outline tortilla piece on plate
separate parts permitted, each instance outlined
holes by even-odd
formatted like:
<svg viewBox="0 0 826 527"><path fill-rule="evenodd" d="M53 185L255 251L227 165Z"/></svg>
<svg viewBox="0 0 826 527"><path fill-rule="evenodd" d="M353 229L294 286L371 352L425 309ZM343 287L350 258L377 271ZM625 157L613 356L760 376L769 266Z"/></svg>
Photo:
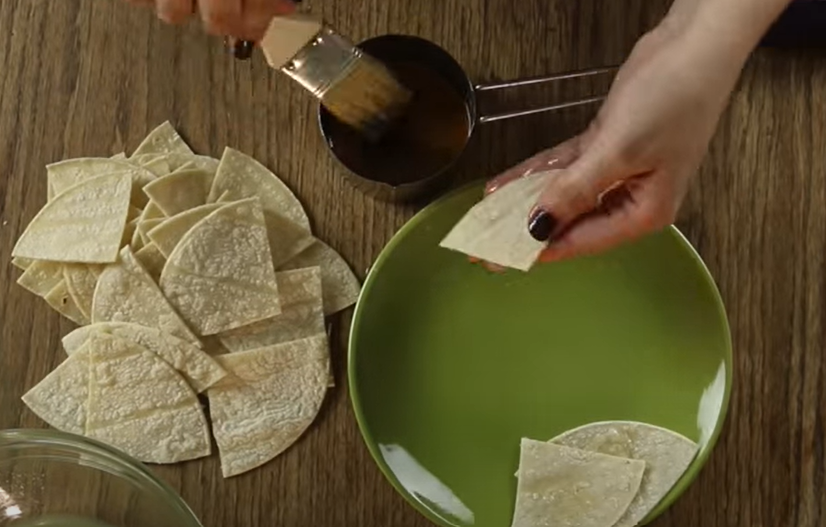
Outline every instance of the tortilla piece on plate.
<svg viewBox="0 0 826 527"><path fill-rule="evenodd" d="M233 201L257 196L261 200L262 208L266 211L282 216L297 224L305 230L310 232L310 223L302 205L290 189L273 173L263 165L251 157L231 148L226 148L221 159L209 196L209 202L213 202L225 192L229 193L228 198Z"/></svg>
<svg viewBox="0 0 826 527"><path fill-rule="evenodd" d="M61 280L58 284L43 297L48 304L60 314L79 325L89 324L89 318L83 314L68 291L65 280Z"/></svg>
<svg viewBox="0 0 826 527"><path fill-rule="evenodd" d="M93 323L104 322L129 322L156 328L200 347L200 343L198 339L167 300L149 274L137 260L128 245L121 251L119 261L105 268L98 280L94 295L91 318Z"/></svg>
<svg viewBox="0 0 826 527"><path fill-rule="evenodd" d="M138 229L137 226L140 222L140 220L138 220L135 225L135 227L131 237L131 239L127 246L130 246L133 251L137 251L141 249L145 245Z"/></svg>
<svg viewBox="0 0 826 527"><path fill-rule="evenodd" d="M64 361L35 386L22 396L22 401L40 418L54 428L65 432L82 435L85 431L86 415L86 405L88 397L89 375L90 364L88 347L84 346Z"/></svg>
<svg viewBox="0 0 826 527"><path fill-rule="evenodd" d="M128 177L116 174L91 179L72 187L48 202L32 220L17 242L12 252L13 256L64 262L108 263L116 260L128 213L131 181Z"/></svg>
<svg viewBox="0 0 826 527"><path fill-rule="evenodd" d="M164 160L170 168L170 172L175 172L185 167L199 169L207 171L214 175L219 164L218 160L208 156L174 152L167 154L146 154L135 156L129 161L140 164L148 163L160 159Z"/></svg>
<svg viewBox="0 0 826 527"><path fill-rule="evenodd" d="M199 335L212 335L280 314L278 288L268 244L263 215L257 197L225 205L204 218L189 230L171 253L163 270L159 284L166 298Z"/></svg>
<svg viewBox="0 0 826 527"><path fill-rule="evenodd" d="M320 266L323 296L324 313L328 316L340 311L352 305L357 301L361 288L359 281L345 260L334 250L321 240L315 239L311 246L279 267L277 271L285 271Z"/></svg>
<svg viewBox="0 0 826 527"><path fill-rule="evenodd" d="M148 237L157 247L163 256L168 258L183 236L196 224L204 218L222 206L221 202L220 203L206 204L180 213L166 219L161 223L147 232Z"/></svg>
<svg viewBox="0 0 826 527"><path fill-rule="evenodd" d="M190 148L184 141L168 120L150 132L133 153L130 159L146 154L162 154L179 153L191 155L194 154Z"/></svg>
<svg viewBox="0 0 826 527"><path fill-rule="evenodd" d="M183 376L196 392L202 392L226 376L226 371L213 359L203 351L186 341L165 333L157 329L135 324L119 322L105 322L82 327L75 330L63 337L62 343L67 354L73 355L83 349L90 336L97 334L109 334L138 344L156 355L183 375Z"/></svg>
<svg viewBox="0 0 826 527"><path fill-rule="evenodd" d="M18 279L17 284L38 296L43 297L64 279L63 274L63 263L43 260L34 260Z"/></svg>
<svg viewBox="0 0 826 527"><path fill-rule="evenodd" d="M83 315L84 319L91 320L91 310L94 293L98 278L103 270L103 266L98 264L63 264L63 277L66 287L74 302Z"/></svg>
<svg viewBox="0 0 826 527"><path fill-rule="evenodd" d="M145 207L142 212L140 217L140 221L145 221L155 219L162 219L166 218L166 216L157 204L150 200Z"/></svg>
<svg viewBox="0 0 826 527"><path fill-rule="evenodd" d="M167 218L153 218L139 221L137 227L139 234L144 245L151 243L151 240L148 235L148 231L161 224Z"/></svg>
<svg viewBox="0 0 826 527"><path fill-rule="evenodd" d="M219 334L222 344L232 352L240 352L274 345L325 333L324 313L322 303L322 286L320 268L310 268L276 273L281 309L281 313L274 317Z"/></svg>
<svg viewBox="0 0 826 527"><path fill-rule="evenodd" d="M35 260L27 258L18 257L14 257L11 261L12 265L24 271L32 264Z"/></svg>
<svg viewBox="0 0 826 527"><path fill-rule="evenodd" d="M699 447L695 442L675 432L645 423L626 421L612 421L589 424L566 432L550 441L555 444L626 458L644 461L646 466L639 491L627 510L614 527L632 527L639 524L656 506L673 487L684 473L696 455Z"/></svg>
<svg viewBox="0 0 826 527"><path fill-rule="evenodd" d="M326 334L259 349L215 357L230 374L207 391L214 434L219 450L224 478L235 476L260 466L276 457L294 443L314 421L327 390L329 355Z"/></svg>
<svg viewBox="0 0 826 527"><path fill-rule="evenodd" d="M185 211L205 204L215 175L207 171L196 169L190 170L180 170L159 178L144 187L144 191L149 197L163 212L165 216L170 217Z"/></svg>
<svg viewBox="0 0 826 527"><path fill-rule="evenodd" d="M89 437L107 443L146 463L173 463L208 456L211 450L209 431L204 412L195 393L181 376L165 362L138 344L110 335L94 333L87 339L90 361L89 378L89 393L85 434Z"/></svg>
<svg viewBox="0 0 826 527"><path fill-rule="evenodd" d="M522 438L516 501L512 527L560 526L575 527L612 527L628 508L639 489L646 462L613 456Z"/></svg>
<svg viewBox="0 0 826 527"><path fill-rule="evenodd" d="M150 242L134 253L135 258L139 261L156 283L158 282L164 266L165 266L166 260L155 244ZM153 221L157 220L149 220Z"/></svg>
<svg viewBox="0 0 826 527"><path fill-rule="evenodd" d="M133 206L141 207L146 204L147 198L142 190L143 186L155 179L154 174L142 168L126 162L104 158L76 158L47 165L47 193L48 201L72 187L80 183L105 175L127 175L131 178L132 184L130 199Z"/></svg>
<svg viewBox="0 0 826 527"><path fill-rule="evenodd" d="M543 250L547 247L547 243L535 240L528 231L528 218L549 178L553 177L554 171L534 174L514 181L505 185L499 190L487 196L471 208L440 243L441 247L460 252L472 257L505 267L527 271L534 265Z"/></svg>
<svg viewBox="0 0 826 527"><path fill-rule="evenodd" d="M162 157L155 157L140 165L143 168L153 173L158 178L163 177L171 173L172 171L167 160Z"/></svg>

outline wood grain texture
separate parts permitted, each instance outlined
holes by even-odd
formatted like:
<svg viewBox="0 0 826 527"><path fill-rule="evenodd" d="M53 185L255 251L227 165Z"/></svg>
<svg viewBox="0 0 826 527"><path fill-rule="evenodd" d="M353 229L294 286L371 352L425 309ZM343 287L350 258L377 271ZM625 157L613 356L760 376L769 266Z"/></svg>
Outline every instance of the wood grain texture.
<svg viewBox="0 0 826 527"><path fill-rule="evenodd" d="M45 200L45 164L71 156L112 154L135 148L145 133L164 120L172 120L197 152L218 156L226 144L253 155L283 177L307 206L316 232L344 255L362 276L387 239L414 213L413 207L375 203L347 186L324 149L316 128L314 103L291 83L268 70L260 57L248 63L233 62L217 39L204 36L196 24L180 28L163 26L148 12L115 0L3 0L0 4L0 263L0 428L42 426L18 398L63 359L58 340L73 327L13 282L20 273L7 263L15 239ZM735 387L729 419L721 441L698 481L656 526L817 526L826 524L826 461L824 457L826 306L826 55L760 52L750 62L682 212L679 225L703 255L718 282L729 311L735 347ZM312 8L356 40L387 32L416 34L434 40L455 55L476 80L504 79L621 62L639 35L654 24L667 8L667 1L527 0L318 0ZM228 481L221 480L217 458L154 470L181 493L208 527L277 525L295 527L424 526L428 523L403 502L383 479L363 446L349 404L345 379L344 320L339 326L334 355L337 383L317 423L296 446L264 468ZM490 176L539 149L578 133L587 123L594 109L580 110L482 126L456 173L459 180ZM526 103L541 93L483 102L491 106ZM576 87L562 87L556 95L576 95Z"/></svg>

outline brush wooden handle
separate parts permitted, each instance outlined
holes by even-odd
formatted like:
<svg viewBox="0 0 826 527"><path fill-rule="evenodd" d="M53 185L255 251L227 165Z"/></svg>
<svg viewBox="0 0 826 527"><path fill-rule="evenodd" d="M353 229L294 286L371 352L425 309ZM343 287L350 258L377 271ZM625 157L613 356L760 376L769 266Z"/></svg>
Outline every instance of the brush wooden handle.
<svg viewBox="0 0 826 527"><path fill-rule="evenodd" d="M276 17L272 21L259 44L269 65L275 69L280 69L285 65L302 49L318 35L322 28L322 21L309 15L296 13L288 16Z"/></svg>

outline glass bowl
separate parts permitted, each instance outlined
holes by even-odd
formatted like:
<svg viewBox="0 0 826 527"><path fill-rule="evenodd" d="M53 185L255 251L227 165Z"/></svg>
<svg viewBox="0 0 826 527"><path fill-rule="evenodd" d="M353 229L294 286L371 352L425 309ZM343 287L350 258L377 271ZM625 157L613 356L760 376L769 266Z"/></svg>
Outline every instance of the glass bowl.
<svg viewBox="0 0 826 527"><path fill-rule="evenodd" d="M201 523L178 495L140 463L113 448L83 437L49 430L0 430L0 527L202 527Z"/></svg>

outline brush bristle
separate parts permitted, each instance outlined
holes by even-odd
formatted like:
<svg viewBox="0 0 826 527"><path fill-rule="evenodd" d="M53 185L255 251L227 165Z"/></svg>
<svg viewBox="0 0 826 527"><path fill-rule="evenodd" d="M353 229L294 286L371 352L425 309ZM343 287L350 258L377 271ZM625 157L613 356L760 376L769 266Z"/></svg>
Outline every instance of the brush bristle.
<svg viewBox="0 0 826 527"><path fill-rule="evenodd" d="M387 130L405 111L412 98L412 92L399 82L389 69L380 62L368 56L362 56L355 63L347 74L330 87L321 99L321 102L329 112L341 121L358 129L371 140L378 140Z"/></svg>

